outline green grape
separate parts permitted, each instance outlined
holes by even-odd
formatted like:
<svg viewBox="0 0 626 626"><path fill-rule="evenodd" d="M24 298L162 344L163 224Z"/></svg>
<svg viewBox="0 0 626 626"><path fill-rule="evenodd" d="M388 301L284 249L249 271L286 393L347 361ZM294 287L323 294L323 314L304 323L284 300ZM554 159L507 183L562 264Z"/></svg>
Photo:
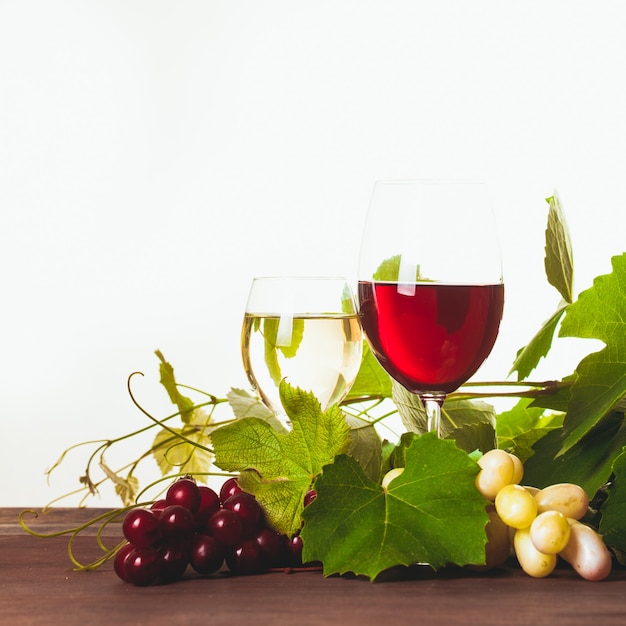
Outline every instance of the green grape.
<svg viewBox="0 0 626 626"><path fill-rule="evenodd" d="M516 529L522 529L530 527L537 514L537 505L535 500L531 494L523 487L516 484L510 484L503 487L498 493L495 499L495 504L496 510L501 519L509 526Z"/></svg>
<svg viewBox="0 0 626 626"><path fill-rule="evenodd" d="M488 500L493 501L500 490L505 486L513 482L515 471L515 464L510 454L503 450L497 449L492 449L486 453L478 460L478 464L481 469L477 475L475 484L478 491Z"/></svg>
<svg viewBox="0 0 626 626"><path fill-rule="evenodd" d="M567 546L558 555L568 562L581 577L590 581L599 581L605 579L610 574L612 567L612 556L599 534L589 527L573 519L569 519L571 534Z"/></svg>
<svg viewBox="0 0 626 626"><path fill-rule="evenodd" d="M531 538L529 528L517 529L514 536L514 550L519 563L524 572L535 578L542 578L551 574L555 567L557 562L557 556L554 554L545 554L536 549Z"/></svg>
<svg viewBox="0 0 626 626"><path fill-rule="evenodd" d="M516 455L509 453L514 465L514 471L513 476L511 482L516 484L520 484L522 480L524 473L524 467L522 461Z"/></svg>
<svg viewBox="0 0 626 626"><path fill-rule="evenodd" d="M535 496L539 513L549 510L555 510L560 512L568 518L579 520L584 516L588 509L589 503L589 499L585 491L578 485L571 483L558 483L541 489Z"/></svg>
<svg viewBox="0 0 626 626"><path fill-rule="evenodd" d="M565 516L558 511L550 510L541 513L534 519L530 527L530 535L534 545L541 552L548 554L556 554L562 551L567 546L570 536L570 526Z"/></svg>

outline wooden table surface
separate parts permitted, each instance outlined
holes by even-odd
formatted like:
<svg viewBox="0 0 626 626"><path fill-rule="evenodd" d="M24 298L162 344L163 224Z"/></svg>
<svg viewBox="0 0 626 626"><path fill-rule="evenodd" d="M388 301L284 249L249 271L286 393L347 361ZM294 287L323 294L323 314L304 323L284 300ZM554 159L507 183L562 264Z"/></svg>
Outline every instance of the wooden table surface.
<svg viewBox="0 0 626 626"><path fill-rule="evenodd" d="M533 579L524 574L514 562L507 567L480 574L459 571L434 574L427 568L419 568L408 576L401 576L375 583L356 577L325 577L319 572L276 573L235 577L220 574L204 578L191 575L178 583L147 587L132 587L116 577L110 561L94 572L74 572L67 553L68 537L40 538L29 536L18 524L19 509L0 509L0 621L4 624L134 624L159 625L206 624L210 626L257 625L377 624L478 625L581 625L606 626L626 624L626 569L616 567L607 580L594 583L582 580L567 566L560 567L547 579ZM100 511L96 509L57 509L34 520L31 525L45 532L63 529L93 517ZM75 539L75 554L84 562L101 555L92 532ZM109 534L118 539L115 527Z"/></svg>

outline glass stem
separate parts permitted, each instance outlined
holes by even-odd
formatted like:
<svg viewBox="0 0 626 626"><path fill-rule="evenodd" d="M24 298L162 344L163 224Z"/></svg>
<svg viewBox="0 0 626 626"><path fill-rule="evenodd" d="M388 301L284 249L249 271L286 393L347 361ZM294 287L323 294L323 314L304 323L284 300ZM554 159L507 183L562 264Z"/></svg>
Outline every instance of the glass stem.
<svg viewBox="0 0 626 626"><path fill-rule="evenodd" d="M445 394L422 394L420 395L427 417L427 428L428 432L436 432L437 437L441 437L441 408L445 398Z"/></svg>

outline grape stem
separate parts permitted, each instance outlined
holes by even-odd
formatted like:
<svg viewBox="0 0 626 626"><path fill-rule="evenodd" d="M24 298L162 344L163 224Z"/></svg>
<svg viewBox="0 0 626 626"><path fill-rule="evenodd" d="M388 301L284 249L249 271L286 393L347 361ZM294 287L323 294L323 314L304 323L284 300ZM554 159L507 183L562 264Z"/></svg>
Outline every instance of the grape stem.
<svg viewBox="0 0 626 626"><path fill-rule="evenodd" d="M175 438L180 439L192 445L212 454L213 450L186 437L181 433L176 431L153 416L145 409L140 404L136 399L131 388L131 381L134 376L138 375L143 376L142 372L137 371L130 374L127 381L127 390L134 405L147 417L157 425L161 426Z"/></svg>
<svg viewBox="0 0 626 626"><path fill-rule="evenodd" d="M527 381L504 381L470 382L465 383L458 391L448 394L448 397L458 398L499 397L535 398L556 393L560 390L571 386L573 381L548 380L539 382ZM354 397L350 397L341 403L342 406L348 406L354 404L358 404L369 401L383 401L390 396L383 394L372 394ZM482 387L486 388L495 387L522 387L527 388L523 391L510 391L504 392L490 391L481 392L463 391L469 387Z"/></svg>
<svg viewBox="0 0 626 626"><path fill-rule="evenodd" d="M574 381L565 381L549 380L540 382L526 381L512 381L469 382L462 386L459 391L451 393L448 397L453 397L457 399L464 398L493 397L537 398L542 396L554 394L563 389L570 387ZM468 387L524 387L525 391L519 391L497 392L493 391L485 392L466 392L462 390Z"/></svg>
<svg viewBox="0 0 626 626"><path fill-rule="evenodd" d="M42 533L35 530L28 525L24 519L25 515L29 514L38 517L37 511L31 510L22 511L19 516L19 522L21 526L26 532L32 536L42 538L51 538L66 535L70 535L67 548L68 555L74 566L74 571L82 571L96 569L109 559L112 558L119 548L127 542L123 541L118 543L112 548L105 546L102 536L103 531L111 522L119 521L125 513L133 507L126 507L121 509L117 509L95 516L88 521L78 526L48 533ZM97 544L104 553L101 557L88 564L81 563L76 557L74 553L73 546L75 538L83 531L89 527L99 523L100 524L96 535ZM138 504L134 506L146 506L143 504Z"/></svg>

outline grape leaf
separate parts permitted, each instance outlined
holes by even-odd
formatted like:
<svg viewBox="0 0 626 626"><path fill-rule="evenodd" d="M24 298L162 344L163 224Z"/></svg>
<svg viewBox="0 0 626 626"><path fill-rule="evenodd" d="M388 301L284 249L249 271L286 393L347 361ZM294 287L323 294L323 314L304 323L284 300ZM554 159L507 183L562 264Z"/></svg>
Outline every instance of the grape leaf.
<svg viewBox="0 0 626 626"><path fill-rule="evenodd" d="M544 262L546 275L550 284L557 289L566 303L571 303L573 299L573 257L570 237L561 203L557 193L546 199L549 205L548 222L546 232L545 257Z"/></svg>
<svg viewBox="0 0 626 626"><path fill-rule="evenodd" d="M400 439L389 452L389 469L397 467L406 467L406 450L411 444L415 437L415 433L406 432L401 435Z"/></svg>
<svg viewBox="0 0 626 626"><path fill-rule="evenodd" d="M612 463L626 445L626 425L623 414L615 412L611 414L597 427L575 446L560 456L556 456L562 444L560 429L553 430L533 445L534 454L524 463L524 483L541 488L553 483L568 482L579 484L586 491L591 499L610 477Z"/></svg>
<svg viewBox="0 0 626 626"><path fill-rule="evenodd" d="M548 282L558 290L563 298L556 311L544 323L541 328L526 346L518 350L515 360L509 373L517 372L519 380L524 380L537 366L540 360L547 355L551 347L557 327L568 305L573 299L573 259L571 242L561 203L556 192L553 196L545 200L549 203L548 220L545 235L545 252L544 265Z"/></svg>
<svg viewBox="0 0 626 626"><path fill-rule="evenodd" d="M206 429L188 425L185 425L181 428L171 428L171 430L161 429L155 437L152 446L152 451L162 475L168 475L174 468L179 472L197 475L197 479L202 482L207 482L203 475L210 471L213 456L207 448L211 445L211 439Z"/></svg>
<svg viewBox="0 0 626 626"><path fill-rule="evenodd" d="M356 378L349 392L342 403L353 402L359 399L370 397L390 398L392 394L390 377L380 364L370 349L368 344L364 340L362 357L360 367Z"/></svg>
<svg viewBox="0 0 626 626"><path fill-rule="evenodd" d="M358 462L367 476L375 482L380 481L383 458L382 457L382 442L373 424L365 420L350 415L346 415L346 420L350 428L350 437L351 441L348 454Z"/></svg>
<svg viewBox="0 0 626 626"><path fill-rule="evenodd" d="M337 455L347 452L350 445L350 431L340 408L335 405L322 412L319 402L313 394L291 386L284 380L279 389L282 404L292 424L292 430L286 433L277 432L266 421L256 418L244 418L216 429L212 434L212 439L216 465L224 470L240 472L239 482L242 488L255 496L262 506L271 525L282 534L293 535L300 527L304 496L323 466L333 462Z"/></svg>
<svg viewBox="0 0 626 626"><path fill-rule="evenodd" d="M626 552L626 526L623 522L626 518L626 450L615 458L612 467L613 479L607 490L607 497L601 508L602 515L599 526L599 531L607 545L622 552Z"/></svg>
<svg viewBox="0 0 626 626"><path fill-rule="evenodd" d="M547 355L552 345L553 339L559 322L567 307L567 303L563 300L558 308L550 318L544 322L541 328L534 336L529 343L518 351L514 362L509 373L517 372L518 376L518 380L525 380L528 376L537 366L540 360Z"/></svg>
<svg viewBox="0 0 626 626"><path fill-rule="evenodd" d="M172 403L178 407L182 421L188 423L191 421L194 407L194 402L189 398L180 394L176 381L173 368L170 363L166 361L160 350L156 350L155 353L161 362L159 367L160 375L160 382L166 390Z"/></svg>
<svg viewBox="0 0 626 626"><path fill-rule="evenodd" d="M475 451L479 451L484 454L486 452L496 447L497 443L496 435L494 427L490 424L486 422L479 422L470 424L464 424L450 431L446 436L447 439L454 440L457 446L469 454Z"/></svg>
<svg viewBox="0 0 626 626"><path fill-rule="evenodd" d="M322 560L325 575L351 572L374 579L383 571L393 566L427 562L434 570L448 564L484 563L486 536L484 530L487 519L484 500L474 487L478 466L452 442L438 439L433 432L420 436L415 436L406 451L405 471L384 490L381 485L368 479L356 461L345 455L338 457L334 464L326 467L315 483L317 497L304 511L304 524L301 535L303 540L303 560Z"/></svg>
<svg viewBox="0 0 626 626"><path fill-rule="evenodd" d="M572 387L570 401L563 428L564 442L560 453L567 451L584 437L626 394L626 253L612 258L612 273L596 277L591 288L581 293L576 302L569 306L559 332L560 337L597 338L605 343L604 348L585 357L576 368L577 377Z"/></svg>
<svg viewBox="0 0 626 626"><path fill-rule="evenodd" d="M258 418L268 422L275 430L282 432L286 432L286 428L273 412L263 404L259 397L244 390L236 388L232 388L227 395L227 399L236 418L253 417Z"/></svg>
<svg viewBox="0 0 626 626"><path fill-rule="evenodd" d="M534 402L530 399L522 398L512 409L500 413L497 417L497 427L498 447L509 451L517 456L524 462L534 454L531 446L549 432L561 426L563 418L561 414L546 414L543 408L534 406Z"/></svg>

